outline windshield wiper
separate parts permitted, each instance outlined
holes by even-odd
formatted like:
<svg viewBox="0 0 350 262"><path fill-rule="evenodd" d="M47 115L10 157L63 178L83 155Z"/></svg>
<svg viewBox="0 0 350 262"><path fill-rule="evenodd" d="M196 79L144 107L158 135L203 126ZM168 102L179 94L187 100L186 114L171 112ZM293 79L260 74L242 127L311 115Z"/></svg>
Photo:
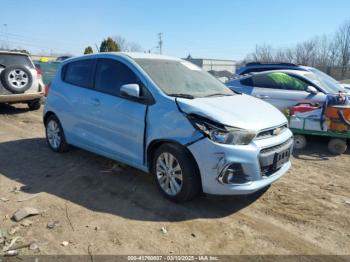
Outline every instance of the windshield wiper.
<svg viewBox="0 0 350 262"><path fill-rule="evenodd" d="M207 97L220 96L232 96L235 94L228 94L218 93L215 93L211 94L203 97Z"/></svg>
<svg viewBox="0 0 350 262"><path fill-rule="evenodd" d="M195 97L191 95L187 94L179 93L175 93L171 94L168 94L168 96L183 98L190 99L194 99Z"/></svg>

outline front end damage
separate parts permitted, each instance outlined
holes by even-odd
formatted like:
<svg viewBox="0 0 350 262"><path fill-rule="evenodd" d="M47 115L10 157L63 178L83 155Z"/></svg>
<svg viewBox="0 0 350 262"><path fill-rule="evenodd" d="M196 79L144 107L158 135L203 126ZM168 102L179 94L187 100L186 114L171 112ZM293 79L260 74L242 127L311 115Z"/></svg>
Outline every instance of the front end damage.
<svg viewBox="0 0 350 262"><path fill-rule="evenodd" d="M234 195L251 194L269 185L277 180L285 174L291 166L289 158L292 152L292 147L293 143L292 134L287 128L282 134L263 139L256 139L248 145L229 145L217 144L207 138L198 141L188 147L197 162L201 175L203 191L208 194L225 195Z"/></svg>

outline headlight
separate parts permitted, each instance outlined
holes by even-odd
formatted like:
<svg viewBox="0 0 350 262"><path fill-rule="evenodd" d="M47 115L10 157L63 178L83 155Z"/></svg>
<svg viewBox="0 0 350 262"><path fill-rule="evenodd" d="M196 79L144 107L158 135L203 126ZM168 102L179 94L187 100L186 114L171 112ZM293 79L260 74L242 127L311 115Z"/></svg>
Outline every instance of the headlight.
<svg viewBox="0 0 350 262"><path fill-rule="evenodd" d="M232 127L225 126L203 117L191 114L193 115L188 115L188 118L192 124L196 129L200 131L213 141L217 143L227 144L242 145L246 145L250 143L255 137L256 133L251 131Z"/></svg>

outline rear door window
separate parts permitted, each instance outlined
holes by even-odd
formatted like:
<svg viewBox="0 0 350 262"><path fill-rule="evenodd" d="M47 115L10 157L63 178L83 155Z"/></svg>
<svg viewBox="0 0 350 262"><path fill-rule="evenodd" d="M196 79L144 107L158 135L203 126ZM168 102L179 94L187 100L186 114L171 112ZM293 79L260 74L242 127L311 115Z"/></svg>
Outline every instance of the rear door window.
<svg viewBox="0 0 350 262"><path fill-rule="evenodd" d="M283 87L278 83L280 82L276 81L275 80L271 75L273 74L256 74L258 75L253 75L252 78L253 85L254 87L265 88L279 89L283 89Z"/></svg>
<svg viewBox="0 0 350 262"><path fill-rule="evenodd" d="M292 75L287 74L283 72L269 72L271 73L253 75L253 78L254 86L259 87L266 88L279 89L288 90L301 91L305 91L310 84Z"/></svg>
<svg viewBox="0 0 350 262"><path fill-rule="evenodd" d="M120 96L120 89L122 85L129 84L141 84L138 78L132 70L124 64L118 61L110 59L99 59L97 63L95 77L95 89L101 92L106 93L113 95Z"/></svg>
<svg viewBox="0 0 350 262"><path fill-rule="evenodd" d="M15 54L0 54L0 64L1 64L7 67L7 66L16 65L21 65L26 66L30 68L33 68L33 65L29 57L25 55Z"/></svg>
<svg viewBox="0 0 350 262"><path fill-rule="evenodd" d="M71 62L65 65L63 69L63 81L68 83L71 84L82 87L91 88L93 87L93 73L95 62L97 60L91 59L85 59L87 60L83 60L72 62Z"/></svg>
<svg viewBox="0 0 350 262"><path fill-rule="evenodd" d="M288 80L289 79L285 85L284 88L288 90L301 91L306 91L307 87L312 84L310 84L307 82L297 77L292 75L287 75L289 76Z"/></svg>

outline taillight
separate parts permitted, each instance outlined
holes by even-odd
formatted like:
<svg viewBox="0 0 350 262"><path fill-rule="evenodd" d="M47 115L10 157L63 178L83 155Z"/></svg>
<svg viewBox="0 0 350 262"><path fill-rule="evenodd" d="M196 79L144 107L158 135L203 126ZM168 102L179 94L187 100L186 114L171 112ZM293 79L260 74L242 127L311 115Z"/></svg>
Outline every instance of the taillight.
<svg viewBox="0 0 350 262"><path fill-rule="evenodd" d="M41 70L40 69L36 67L35 69L37 73L37 76L40 77L41 77Z"/></svg>
<svg viewBox="0 0 350 262"><path fill-rule="evenodd" d="M50 89L51 83L52 82L48 83L45 87L45 95L47 98Z"/></svg>

